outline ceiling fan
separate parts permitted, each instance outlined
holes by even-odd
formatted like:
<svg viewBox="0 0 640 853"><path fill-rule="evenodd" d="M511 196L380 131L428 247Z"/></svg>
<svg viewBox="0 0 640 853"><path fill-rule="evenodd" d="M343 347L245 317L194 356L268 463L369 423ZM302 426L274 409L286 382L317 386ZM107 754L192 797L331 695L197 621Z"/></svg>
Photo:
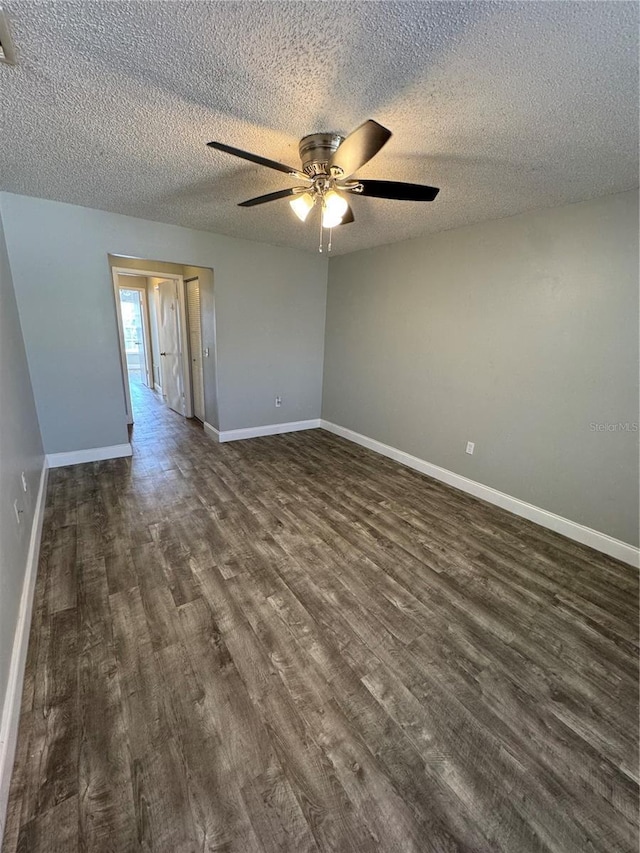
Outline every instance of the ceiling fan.
<svg viewBox="0 0 640 853"><path fill-rule="evenodd" d="M440 189L429 186L393 181L356 179L354 173L377 154L392 135L390 131L370 118L345 138L335 133L317 133L306 136L299 142L299 152L302 165L301 170L216 141L209 142L208 146L260 165L277 170L302 181L306 184L262 195L240 203L241 207L250 207L285 198L290 198L290 206L301 221L305 221L315 205L321 209L321 238L320 251L322 251L322 228L331 229L354 221L353 211L347 199L350 194L379 198L412 201L433 201Z"/></svg>

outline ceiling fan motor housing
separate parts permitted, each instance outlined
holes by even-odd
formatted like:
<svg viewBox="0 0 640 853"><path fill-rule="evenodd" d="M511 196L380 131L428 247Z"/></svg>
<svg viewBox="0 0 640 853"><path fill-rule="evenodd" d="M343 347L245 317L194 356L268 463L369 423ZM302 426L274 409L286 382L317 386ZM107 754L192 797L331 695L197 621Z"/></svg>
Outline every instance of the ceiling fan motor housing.
<svg viewBox="0 0 640 853"><path fill-rule="evenodd" d="M345 138L335 133L316 133L304 137L299 144L299 152L304 172L311 177L328 174L327 164L330 158Z"/></svg>

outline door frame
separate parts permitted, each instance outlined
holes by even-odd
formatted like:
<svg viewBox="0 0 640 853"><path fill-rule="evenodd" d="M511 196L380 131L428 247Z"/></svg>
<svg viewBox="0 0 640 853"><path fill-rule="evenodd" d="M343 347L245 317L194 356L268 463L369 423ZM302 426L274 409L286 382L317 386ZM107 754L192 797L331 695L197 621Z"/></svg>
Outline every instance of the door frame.
<svg viewBox="0 0 640 853"><path fill-rule="evenodd" d="M126 415L128 425L133 424L133 417L127 369L123 327L119 295L119 275L134 275L142 277L177 281L179 322L178 326L181 356L181 367L184 403L184 417L193 418L192 391L189 358L189 342L187 326L184 277L180 274L166 273L156 270L143 270L119 266L111 266L118 331L118 336L121 361L121 368ZM145 304L148 313L148 304L145 297ZM148 316L144 319L149 320Z"/></svg>

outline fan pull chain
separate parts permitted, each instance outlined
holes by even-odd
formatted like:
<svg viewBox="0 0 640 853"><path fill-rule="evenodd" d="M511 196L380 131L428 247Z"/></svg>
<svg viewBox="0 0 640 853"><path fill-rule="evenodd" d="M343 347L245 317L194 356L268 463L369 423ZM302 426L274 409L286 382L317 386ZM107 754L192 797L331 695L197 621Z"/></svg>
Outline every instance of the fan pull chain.
<svg viewBox="0 0 640 853"><path fill-rule="evenodd" d="M323 235L322 220L322 216L321 214L320 223L320 237L319 252L322 253L323 251Z"/></svg>
<svg viewBox="0 0 640 853"><path fill-rule="evenodd" d="M332 228L329 229L329 235L328 246L327 250L329 254L330 253L332 248Z"/></svg>

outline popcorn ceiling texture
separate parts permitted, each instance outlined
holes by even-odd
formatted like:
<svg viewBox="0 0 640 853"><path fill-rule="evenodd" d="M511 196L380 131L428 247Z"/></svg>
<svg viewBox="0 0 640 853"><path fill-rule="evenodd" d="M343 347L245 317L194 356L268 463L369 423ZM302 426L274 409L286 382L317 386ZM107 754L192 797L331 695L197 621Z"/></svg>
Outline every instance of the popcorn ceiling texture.
<svg viewBox="0 0 640 853"><path fill-rule="evenodd" d="M638 6L623 2L392 2L25 2L5 2L18 54L17 67L0 65L0 189L241 237L317 251L318 224L298 222L285 200L247 210L236 207L241 200L295 184L289 177L206 148L213 138L298 167L297 143L302 135L323 130L347 132L371 116L395 133L385 149L358 174L362 177L412 181L440 186L440 197L430 204L354 198L355 223L334 232L334 252L342 253L542 207L557 205L633 188L638 183Z"/></svg>

